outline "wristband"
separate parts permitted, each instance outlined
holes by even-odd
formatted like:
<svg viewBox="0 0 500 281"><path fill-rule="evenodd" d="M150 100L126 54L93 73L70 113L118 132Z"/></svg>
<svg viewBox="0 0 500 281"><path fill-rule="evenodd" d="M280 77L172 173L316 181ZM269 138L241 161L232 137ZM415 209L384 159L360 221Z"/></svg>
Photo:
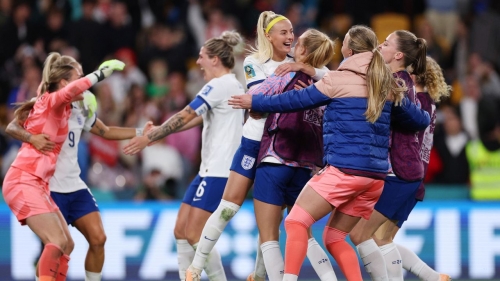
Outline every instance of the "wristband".
<svg viewBox="0 0 500 281"><path fill-rule="evenodd" d="M143 131L145 130L141 128L137 128L135 129L136 131L136 136L143 136Z"/></svg>

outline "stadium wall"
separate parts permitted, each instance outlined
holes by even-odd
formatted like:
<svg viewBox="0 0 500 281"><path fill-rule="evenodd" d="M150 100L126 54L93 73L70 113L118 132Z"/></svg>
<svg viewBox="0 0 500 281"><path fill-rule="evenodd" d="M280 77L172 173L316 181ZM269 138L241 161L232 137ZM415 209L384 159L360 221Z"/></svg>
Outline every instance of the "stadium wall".
<svg viewBox="0 0 500 281"><path fill-rule="evenodd" d="M465 201L427 201L419 204L401 230L396 240L416 252L427 263L441 272L450 274L453 279L500 279L500 202L480 203ZM103 203L99 205L107 235L106 252L106 260L103 272L103 280L125 280L129 281L158 280L178 280L173 229L180 202L158 203L117 203ZM32 280L35 273L34 263L40 252L40 242L28 227L21 227L12 215L5 203L0 203L0 280ZM257 235L257 231L251 202L246 202L240 211L229 224L217 245L222 257L228 279L244 280L253 269ZM68 280L81 280L85 277L83 267L87 246L84 238L75 228L70 227L76 246L71 258ZM301 274L301 279L318 279L306 258ZM322 228L327 220L323 219L314 225L314 235L321 244ZM338 278L343 279L342 274L332 259ZM284 248L285 233L282 228L281 235L282 248Z"/></svg>

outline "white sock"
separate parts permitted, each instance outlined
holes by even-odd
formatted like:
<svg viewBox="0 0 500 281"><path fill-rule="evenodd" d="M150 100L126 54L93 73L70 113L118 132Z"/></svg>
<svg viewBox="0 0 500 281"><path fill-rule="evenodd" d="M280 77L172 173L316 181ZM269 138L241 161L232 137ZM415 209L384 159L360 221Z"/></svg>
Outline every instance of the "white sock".
<svg viewBox="0 0 500 281"><path fill-rule="evenodd" d="M317 242L314 238L309 238L308 243L307 256L310 262L321 281L337 281L337 278L335 274L330 261L326 253L323 249Z"/></svg>
<svg viewBox="0 0 500 281"><path fill-rule="evenodd" d="M268 275L269 281L282 281L284 272L284 260L280 248L278 241L268 241L260 245L262 252L266 270Z"/></svg>
<svg viewBox="0 0 500 281"><path fill-rule="evenodd" d="M206 259L206 261L203 267L202 267L205 271L207 274L207 276L210 281L227 281L227 280L223 266L221 261L221 257L220 254L216 248L214 247L209 254ZM193 249L197 250L199 244L197 243L193 245ZM201 274L201 269L200 272L197 272ZM197 270L196 267L195 270Z"/></svg>
<svg viewBox="0 0 500 281"><path fill-rule="evenodd" d="M266 270L264 262L264 260L261 247L260 246L260 239L258 235L257 242L257 253L255 262L254 275L254 279L258 279L261 280L265 279L266 275Z"/></svg>
<svg viewBox="0 0 500 281"><path fill-rule="evenodd" d="M384 259L380 249L372 238L364 242L363 242L356 246L359 254L363 262L365 269L369 274L373 281L388 281L388 277Z"/></svg>
<svg viewBox="0 0 500 281"><path fill-rule="evenodd" d="M403 268L413 273L422 280L429 281L438 281L440 278L440 274L431 268L425 263L412 251L405 247L401 245L397 244L397 248L402 258L403 264Z"/></svg>
<svg viewBox="0 0 500 281"><path fill-rule="evenodd" d="M298 276L297 275L289 274L284 274L283 279L283 281L296 281L298 280Z"/></svg>
<svg viewBox="0 0 500 281"><path fill-rule="evenodd" d="M382 253L384 258L387 271L388 277L390 281L403 281L402 259L400 254L395 243L390 243L379 247Z"/></svg>
<svg viewBox="0 0 500 281"><path fill-rule="evenodd" d="M102 275L101 273L97 273L93 272L85 271L85 281L101 281L102 277Z"/></svg>
<svg viewBox="0 0 500 281"><path fill-rule="evenodd" d="M37 276L35 276L35 280L38 281L39 281L39 277Z"/></svg>
<svg viewBox="0 0 500 281"><path fill-rule="evenodd" d="M188 242L186 239L176 239L177 249L177 255L179 270L179 276L180 280L184 281L186 276L186 270L192 262L195 252L193 248Z"/></svg>
<svg viewBox="0 0 500 281"><path fill-rule="evenodd" d="M231 218L240 210L240 206L231 202L222 199L218 207L212 214L206 222L201 235L192 264L193 267L200 270L204 267L209 254L212 250Z"/></svg>

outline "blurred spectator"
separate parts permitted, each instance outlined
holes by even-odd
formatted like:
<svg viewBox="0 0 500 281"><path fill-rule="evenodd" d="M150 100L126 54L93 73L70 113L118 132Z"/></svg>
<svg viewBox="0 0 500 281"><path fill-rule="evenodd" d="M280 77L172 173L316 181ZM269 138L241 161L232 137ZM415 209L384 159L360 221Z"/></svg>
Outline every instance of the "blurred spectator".
<svg viewBox="0 0 500 281"><path fill-rule="evenodd" d="M421 20L417 27L416 34L417 37L425 39L427 43L427 54L434 59L441 65L445 64L447 60L447 56L450 46L445 42L444 42L437 37L436 36L432 27L427 20Z"/></svg>
<svg viewBox="0 0 500 281"><path fill-rule="evenodd" d="M118 0L113 0L110 5L108 21L106 23L103 28L103 39L105 43L106 48L104 54L111 54L122 48L129 48L133 49L135 46L135 40L136 30L133 28L130 16L128 14L127 8L126 4Z"/></svg>
<svg viewBox="0 0 500 281"><path fill-rule="evenodd" d="M188 23L190 27L192 33L194 34L198 49L203 45L205 41L211 38L220 36L224 31L229 30L233 30L235 27L223 13L220 9L211 7L207 12L207 20L206 22L203 16L203 11L202 7L198 1L191 1L188 10Z"/></svg>
<svg viewBox="0 0 500 281"><path fill-rule="evenodd" d="M93 17L93 13L95 6L96 0L82 0L82 16L78 21L73 22L70 28L70 43L78 49L80 53L80 60L84 73L88 73L96 69L104 56L104 51L102 47L103 38L102 27ZM81 36L84 34L92 34L94 40L90 40L85 36Z"/></svg>
<svg viewBox="0 0 500 281"><path fill-rule="evenodd" d="M467 147L467 155L471 171L471 198L477 200L499 200L500 198L500 104L500 98L492 95L483 95L480 100L478 108L479 113L478 115L480 139L469 143Z"/></svg>
<svg viewBox="0 0 500 281"><path fill-rule="evenodd" d="M112 95L111 89L108 83L99 83L95 89L94 93L97 99L97 115L106 125L118 124L120 115L118 113L117 107Z"/></svg>
<svg viewBox="0 0 500 281"><path fill-rule="evenodd" d="M447 71L447 76L451 81L456 80L463 82L465 79L468 70L467 63L469 53L470 49L469 35L469 28L464 18L460 19L456 26L456 39L451 48L450 55L448 61L448 63L444 66Z"/></svg>
<svg viewBox="0 0 500 281"><path fill-rule="evenodd" d="M481 90L478 81L474 75L467 75L465 82L464 91L464 95L460 102L460 113L464 129L472 140L478 139L479 135L477 118L478 112L478 102L481 97Z"/></svg>
<svg viewBox="0 0 500 281"><path fill-rule="evenodd" d="M96 5L94 9L93 10L93 16L99 23L103 24L108 20L110 13L112 0L96 0Z"/></svg>
<svg viewBox="0 0 500 281"><path fill-rule="evenodd" d="M133 84L130 89L128 94L125 100L125 106L124 111L122 117L122 123L124 127L141 127L149 120L145 112L147 101L146 95L143 87L136 84Z"/></svg>
<svg viewBox="0 0 500 281"><path fill-rule="evenodd" d="M472 53L469 57L469 70L472 75L476 78L480 85L481 93L484 95L489 95L500 96L500 78L498 74L494 69L492 64L487 62L483 61L480 55L476 53Z"/></svg>
<svg viewBox="0 0 500 281"><path fill-rule="evenodd" d="M115 52L114 57L124 62L125 63L125 67L123 71L113 73L110 77L106 79L103 83L108 84L116 107L116 113L121 116L125 106L124 102L128 92L133 84L136 84L143 87L147 84L147 79L143 72L139 68L137 65L136 56L133 50L128 48L121 48Z"/></svg>
<svg viewBox="0 0 500 281"><path fill-rule="evenodd" d="M478 123L480 139L487 150L491 151L495 151L500 150L500 97L492 95L483 95L480 100L478 106Z"/></svg>
<svg viewBox="0 0 500 281"><path fill-rule="evenodd" d="M12 8L13 0L0 0L0 29L6 23L9 18Z"/></svg>
<svg viewBox="0 0 500 281"><path fill-rule="evenodd" d="M111 167L106 164L99 161L93 160L91 163L91 167L88 171L88 180L89 186L99 188L100 190L111 191L117 191L131 190L136 188L139 183L136 175L130 170L126 169L117 162L116 166ZM95 139L101 138L99 137L95 136Z"/></svg>
<svg viewBox="0 0 500 281"><path fill-rule="evenodd" d="M469 165L466 156L466 146L469 138L462 128L459 112L457 107L445 106L440 109L443 121L442 130L436 130L436 134L434 138L434 146L430 161L427 180L431 180L430 177L433 177L432 182L443 184L467 184L469 179Z"/></svg>
<svg viewBox="0 0 500 281"><path fill-rule="evenodd" d="M41 80L42 75L41 70L38 66L34 65L24 67L23 78L21 84L10 92L9 97L7 101L9 108L11 108L11 113L13 113L14 108L14 104L26 101L32 98L37 96L37 90ZM13 114L9 114L12 118Z"/></svg>
<svg viewBox="0 0 500 281"><path fill-rule="evenodd" d="M20 45L24 43L32 44L35 40L36 34L36 30L34 25L29 20L31 9L27 1L21 0L16 1L13 9L12 16L2 27L0 31L0 53L0 64L3 64L9 58L13 56Z"/></svg>
<svg viewBox="0 0 500 281"><path fill-rule="evenodd" d="M161 102L161 106L165 114L175 113L181 110L186 106L187 106L190 101L187 95L185 87L186 83L186 80L183 74L179 72L175 72L168 75L168 80L169 90L167 95L163 98Z"/></svg>
<svg viewBox="0 0 500 281"><path fill-rule="evenodd" d="M165 96L169 91L169 85L167 77L168 73L168 68L167 64L164 60L160 59L154 59L149 63L148 70L149 77L151 82L147 85L146 92L149 98L159 99Z"/></svg>
<svg viewBox="0 0 500 281"><path fill-rule="evenodd" d="M156 170L160 172L162 176L163 181L169 179L173 179L177 181L181 181L183 174L183 166L181 156L177 150L169 146L162 143L158 143L149 147L141 152L142 160L142 175L146 176L152 172L150 171Z"/></svg>
<svg viewBox="0 0 500 281"><path fill-rule="evenodd" d="M149 28L154 24L155 18L148 0L139 0L138 2L140 15L141 21L141 28Z"/></svg>
<svg viewBox="0 0 500 281"><path fill-rule="evenodd" d="M303 4L299 2L295 2L288 6L284 15L289 19L292 24L295 35L298 37L312 25L313 21L311 21L311 16L315 16L314 14L306 13L307 12L304 8Z"/></svg>
<svg viewBox="0 0 500 281"><path fill-rule="evenodd" d="M41 62L45 57L45 53L40 46L38 50L30 45L24 44L18 48L14 57L8 59L3 66L3 69L1 69L1 80L4 80L10 86L10 90L20 85L22 81L24 73L24 69L36 66L41 68ZM6 99L9 94L5 94Z"/></svg>
<svg viewBox="0 0 500 281"><path fill-rule="evenodd" d="M187 44L187 40L186 35L183 29L179 28L172 29L164 25L155 25L149 32L147 39L147 44L139 56L139 64L142 69L147 69L150 61L159 58L166 60L169 71L180 71L185 73L187 70L187 61L189 57L195 55L194 50L194 46Z"/></svg>
<svg viewBox="0 0 500 281"><path fill-rule="evenodd" d="M143 182L134 197L134 200L139 201L149 201L153 200L160 201L170 200L176 197L175 196L177 185L177 181L171 178L167 179L162 175L160 170L156 169L152 169L149 173L144 176Z"/></svg>
<svg viewBox="0 0 500 281"><path fill-rule="evenodd" d="M46 16L46 21L44 26L40 30L38 39L42 40L44 44L44 48L46 52L51 52L60 50L62 46L67 44L69 39L69 32L68 27L65 23L64 15L62 11L56 8L51 8L48 12Z"/></svg>
<svg viewBox="0 0 500 281"><path fill-rule="evenodd" d="M472 23L470 43L471 41L471 52L477 53L485 60L493 62L495 68L500 68L500 29L498 28L500 25L500 14L489 7L483 11L482 9L476 14ZM491 0L489 5L498 5L498 0Z"/></svg>
<svg viewBox="0 0 500 281"><path fill-rule="evenodd" d="M430 24L435 32L436 36L440 37L446 40L447 45L451 45L454 43L456 35L456 26L459 18L458 11L458 0L426 0L427 8L425 15Z"/></svg>

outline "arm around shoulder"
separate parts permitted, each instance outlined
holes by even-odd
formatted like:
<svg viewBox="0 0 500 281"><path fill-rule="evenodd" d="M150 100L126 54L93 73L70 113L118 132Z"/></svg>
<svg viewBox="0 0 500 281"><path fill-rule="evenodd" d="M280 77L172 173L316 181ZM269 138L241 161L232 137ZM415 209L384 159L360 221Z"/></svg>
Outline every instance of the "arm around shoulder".
<svg viewBox="0 0 500 281"><path fill-rule="evenodd" d="M430 117L427 111L420 108L415 104L410 101L406 96L402 101L400 105L393 105L391 114L392 116L393 124L396 126L406 130L419 131L426 129L430 122Z"/></svg>
<svg viewBox="0 0 500 281"><path fill-rule="evenodd" d="M314 85L298 90L291 90L281 94L280 95L268 96L259 95L253 96L252 103L252 110L263 112L291 112L313 108L330 103L331 99L327 96L317 89L318 88Z"/></svg>

